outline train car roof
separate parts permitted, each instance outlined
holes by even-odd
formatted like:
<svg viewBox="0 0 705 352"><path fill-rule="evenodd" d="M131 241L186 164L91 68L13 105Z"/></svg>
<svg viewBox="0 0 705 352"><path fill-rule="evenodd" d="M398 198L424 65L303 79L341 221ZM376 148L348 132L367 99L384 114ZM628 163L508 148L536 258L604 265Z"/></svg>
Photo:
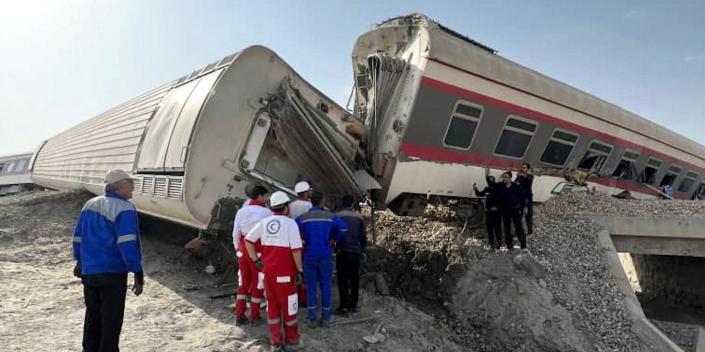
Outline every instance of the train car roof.
<svg viewBox="0 0 705 352"><path fill-rule="evenodd" d="M705 146L672 131L664 127L586 92L554 79L498 55L497 51L479 42L450 29L422 14L416 13L392 18L375 25L375 29L390 26L417 26L425 29L429 33L430 49L427 57L440 60L461 69L479 74L516 89L553 102L632 131L680 151L705 161Z"/></svg>
<svg viewBox="0 0 705 352"><path fill-rule="evenodd" d="M22 154L16 154L4 156L0 156L0 162L25 159L30 158L32 157L33 153L24 153Z"/></svg>

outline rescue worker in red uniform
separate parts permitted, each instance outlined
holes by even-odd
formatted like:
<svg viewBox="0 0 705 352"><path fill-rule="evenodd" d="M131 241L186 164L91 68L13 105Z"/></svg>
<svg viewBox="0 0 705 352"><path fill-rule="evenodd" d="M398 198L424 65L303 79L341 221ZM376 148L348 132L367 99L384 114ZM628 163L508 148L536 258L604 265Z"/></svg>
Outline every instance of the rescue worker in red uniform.
<svg viewBox="0 0 705 352"><path fill-rule="evenodd" d="M249 257L264 274L264 284L267 295L267 308L268 326L271 336L272 351L296 350L301 347L297 322L298 304L297 285L302 279L302 242L298 227L295 221L287 216L290 199L284 192L279 191L272 194L270 201L270 207L274 214L262 220L247 234L245 243ZM262 256L258 258L256 254L256 242L261 242Z"/></svg>
<svg viewBox="0 0 705 352"><path fill-rule="evenodd" d="M246 312L247 302L250 301L250 321L253 326L261 322L260 311L260 306L264 301L264 282L263 275L246 253L245 236L258 222L273 214L266 206L265 199L268 190L261 186L256 186L249 192L250 198L247 204L236 213L233 229L233 243L236 251L239 270L238 275L238 286L235 307L236 325L241 325L247 322ZM255 249L257 257L261 257L261 249L258 242Z"/></svg>

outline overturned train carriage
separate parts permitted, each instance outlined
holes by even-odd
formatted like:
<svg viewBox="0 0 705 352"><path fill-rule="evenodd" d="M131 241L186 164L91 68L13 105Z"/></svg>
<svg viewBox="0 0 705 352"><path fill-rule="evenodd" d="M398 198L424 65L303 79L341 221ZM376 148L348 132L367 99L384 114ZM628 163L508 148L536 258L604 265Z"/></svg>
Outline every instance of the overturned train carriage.
<svg viewBox="0 0 705 352"><path fill-rule="evenodd" d="M202 229L226 229L232 226L233 214L246 197L244 189L247 182L254 180L290 192L296 182L302 179L312 180L316 187L334 196L346 193L361 194L366 190L357 183L371 182L354 166L365 164L359 160L358 140L344 131L361 129L360 124L345 111L306 82L274 52L261 46L253 46L215 62L131 100L43 142L32 161L32 177L37 184L58 189L85 189L96 194L103 193L103 178L107 170L119 168L129 171L136 178L133 202L141 212Z"/></svg>
<svg viewBox="0 0 705 352"><path fill-rule="evenodd" d="M365 141L367 165L382 186L381 202L400 214L420 214L428 200L436 199L463 203L473 198L471 184L485 185L484 168L490 168L495 175L526 162L539 169L542 175L534 180L534 200L543 201L566 186L564 177L575 170L590 175L589 186L613 193L628 190L637 198L658 197L660 186L672 185L675 198L687 199L705 196L705 147L658 125L584 92L552 79L501 57L491 48L456 33L422 15L414 14L387 20L358 38L352 53L356 97L355 110L369 132Z"/></svg>

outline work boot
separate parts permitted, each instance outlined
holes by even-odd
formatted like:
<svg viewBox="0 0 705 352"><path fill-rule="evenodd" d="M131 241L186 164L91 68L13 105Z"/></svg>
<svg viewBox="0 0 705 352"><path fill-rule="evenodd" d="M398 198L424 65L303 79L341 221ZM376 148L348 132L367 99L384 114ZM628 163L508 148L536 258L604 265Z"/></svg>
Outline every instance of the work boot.
<svg viewBox="0 0 705 352"><path fill-rule="evenodd" d="M240 318L236 318L236 326L240 326L245 325L248 321L249 320L245 317L238 317Z"/></svg>
<svg viewBox="0 0 705 352"><path fill-rule="evenodd" d="M272 345L270 351L273 352L281 352L286 351L284 345Z"/></svg>
<svg viewBox="0 0 705 352"><path fill-rule="evenodd" d="M330 320L328 320L322 319L319 323L319 325L323 328L330 328L330 324L331 324Z"/></svg>
<svg viewBox="0 0 705 352"><path fill-rule="evenodd" d="M261 317L258 317L258 318L250 320L250 326L257 326L261 324L263 320Z"/></svg>
<svg viewBox="0 0 705 352"><path fill-rule="evenodd" d="M304 347L303 341L300 338L298 342L294 344L290 343L287 343L285 346L285 351L299 351L303 349Z"/></svg>
<svg viewBox="0 0 705 352"><path fill-rule="evenodd" d="M307 326L311 329L315 329L317 326L316 322L312 320L308 320L307 318Z"/></svg>

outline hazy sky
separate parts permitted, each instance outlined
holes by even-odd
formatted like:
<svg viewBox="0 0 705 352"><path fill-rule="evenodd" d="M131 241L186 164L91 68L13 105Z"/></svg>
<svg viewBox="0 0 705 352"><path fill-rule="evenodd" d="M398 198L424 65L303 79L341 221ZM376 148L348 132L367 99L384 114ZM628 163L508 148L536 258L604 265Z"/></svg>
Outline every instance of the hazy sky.
<svg viewBox="0 0 705 352"><path fill-rule="evenodd" d="M500 55L605 99L705 144L705 0L587 1L429 1L63 1L0 0L0 155L31 151L43 140L150 89L252 44L262 44L274 50L315 86L343 105L353 85L350 52L356 38L376 23L389 17L416 12L424 13L453 29L499 50Z"/></svg>

